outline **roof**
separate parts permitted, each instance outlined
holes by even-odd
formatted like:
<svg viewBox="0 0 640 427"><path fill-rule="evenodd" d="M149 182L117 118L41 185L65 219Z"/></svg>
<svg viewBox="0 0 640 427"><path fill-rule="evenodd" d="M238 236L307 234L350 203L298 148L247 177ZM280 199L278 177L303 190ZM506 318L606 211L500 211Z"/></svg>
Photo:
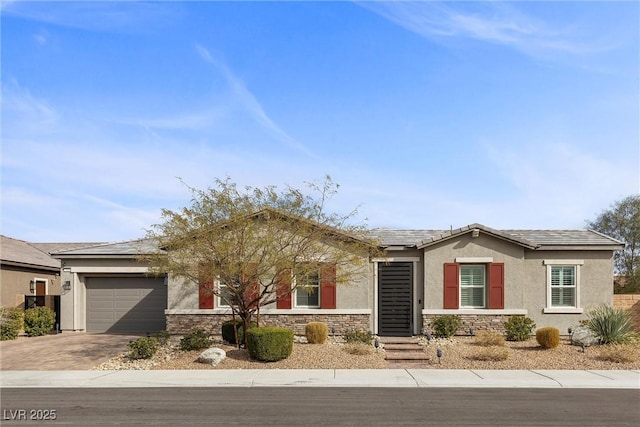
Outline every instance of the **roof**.
<svg viewBox="0 0 640 427"><path fill-rule="evenodd" d="M548 249L592 249L615 250L624 248L624 243L592 230L498 230L479 224L475 223L457 229L445 230L409 230L375 229L371 231L372 236L378 239L383 247L400 247L421 249L468 233L479 232L531 249L541 250Z"/></svg>
<svg viewBox="0 0 640 427"><path fill-rule="evenodd" d="M50 253L55 250L76 248L88 245L91 243L32 243L2 235L0 238L0 258L3 264L8 264L26 267L47 269L48 270L59 270L60 266L60 261L50 256Z"/></svg>
<svg viewBox="0 0 640 427"><path fill-rule="evenodd" d="M122 242L101 244L74 249L59 251L52 254L55 258L64 258L87 257L91 258L96 257L112 256L121 257L129 257L141 254L150 254L162 252L155 240L149 239L140 239L136 240Z"/></svg>

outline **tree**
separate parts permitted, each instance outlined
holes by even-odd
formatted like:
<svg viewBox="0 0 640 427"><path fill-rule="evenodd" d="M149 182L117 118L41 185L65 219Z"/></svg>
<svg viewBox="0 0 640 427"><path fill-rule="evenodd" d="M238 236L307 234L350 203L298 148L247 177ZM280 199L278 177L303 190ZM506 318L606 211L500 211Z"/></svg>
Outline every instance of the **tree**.
<svg viewBox="0 0 640 427"><path fill-rule="evenodd" d="M259 308L288 297L298 288L312 292L316 289L303 279L312 276L322 269L331 268L334 284L348 284L367 271L370 256L382 255L378 245L366 237L366 228L361 225L350 225L358 210L345 215L327 212L326 204L339 188L328 175L322 185L307 184L315 198L289 186L281 192L274 185L263 188L246 187L241 190L228 179L215 181L215 185L204 191L188 187L192 193L191 206L177 211L163 210L161 223L153 226L147 233L147 237L158 241L163 253L143 256L143 260L149 263L151 272L205 285L205 292L217 296L232 308L233 316L240 316L246 332L255 314L259 323Z"/></svg>
<svg viewBox="0 0 640 427"><path fill-rule="evenodd" d="M613 203L609 209L604 211L593 221L587 223L587 227L612 237L625 243L625 249L614 253L614 266L616 273L624 279L624 292L640 292L640 195L632 195Z"/></svg>

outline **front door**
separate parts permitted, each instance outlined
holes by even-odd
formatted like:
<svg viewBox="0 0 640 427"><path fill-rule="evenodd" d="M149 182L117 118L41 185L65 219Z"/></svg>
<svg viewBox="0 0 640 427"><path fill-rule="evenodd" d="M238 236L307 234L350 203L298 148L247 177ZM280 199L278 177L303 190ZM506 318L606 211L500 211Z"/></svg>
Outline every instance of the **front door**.
<svg viewBox="0 0 640 427"><path fill-rule="evenodd" d="M413 333L412 315L413 285L413 262L390 262L390 263L378 263L378 335L383 336L411 336Z"/></svg>

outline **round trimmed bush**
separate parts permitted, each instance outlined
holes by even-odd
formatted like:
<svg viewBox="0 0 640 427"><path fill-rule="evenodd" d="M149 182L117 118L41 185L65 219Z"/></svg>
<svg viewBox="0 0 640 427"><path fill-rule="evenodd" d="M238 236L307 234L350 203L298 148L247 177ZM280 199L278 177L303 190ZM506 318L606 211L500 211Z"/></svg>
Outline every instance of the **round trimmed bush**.
<svg viewBox="0 0 640 427"><path fill-rule="evenodd" d="M448 338L454 335L457 331L461 324L461 321L459 317L454 315L445 315L436 318L432 320L431 325L434 331L435 336L441 338Z"/></svg>
<svg viewBox="0 0 640 427"><path fill-rule="evenodd" d="M159 344L157 339L150 337L143 337L133 341L129 342L128 346L130 350L129 355L128 355L130 359L148 359L154 356L158 350Z"/></svg>
<svg viewBox="0 0 640 427"><path fill-rule="evenodd" d="M328 334L328 328L326 324L322 322L309 322L305 327L305 335L309 343L314 344L323 344L327 340Z"/></svg>
<svg viewBox="0 0 640 427"><path fill-rule="evenodd" d="M203 330L198 328L190 332L180 339L180 349L185 351L200 350L208 348L211 346L212 342L208 334Z"/></svg>
<svg viewBox="0 0 640 427"><path fill-rule="evenodd" d="M526 341L531 337L533 329L537 326L536 325L533 320L527 317L523 316L512 316L508 321L504 323L505 333L506 331L506 339L509 341Z"/></svg>
<svg viewBox="0 0 640 427"><path fill-rule="evenodd" d="M251 358L268 362L281 360L290 356L293 348L293 339L294 335L292 330L280 327L260 327L247 330L247 346Z"/></svg>
<svg viewBox="0 0 640 427"><path fill-rule="evenodd" d="M0 307L0 340L12 340L17 338L24 324L24 311L19 307Z"/></svg>
<svg viewBox="0 0 640 427"><path fill-rule="evenodd" d="M25 310L24 315L24 328L27 335L31 337L45 335L53 330L55 323L55 313L51 308L43 306L36 307Z"/></svg>
<svg viewBox="0 0 640 427"><path fill-rule="evenodd" d="M234 329L234 323L237 331L238 341L243 344L244 340L244 327L241 319L232 319L222 323L221 327L221 331L223 340L231 344L236 344ZM250 324L250 328L253 328L257 326L257 323L252 321Z"/></svg>
<svg viewBox="0 0 640 427"><path fill-rule="evenodd" d="M536 330L536 340L541 347L547 349L551 348L555 348L559 345L560 339L560 333L558 329L554 327L544 327Z"/></svg>

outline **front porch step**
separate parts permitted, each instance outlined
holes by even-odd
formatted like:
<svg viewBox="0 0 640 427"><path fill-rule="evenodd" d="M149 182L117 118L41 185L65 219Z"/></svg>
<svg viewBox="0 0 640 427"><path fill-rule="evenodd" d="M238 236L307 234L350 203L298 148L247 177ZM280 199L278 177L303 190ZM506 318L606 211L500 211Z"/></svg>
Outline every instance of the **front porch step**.
<svg viewBox="0 0 640 427"><path fill-rule="evenodd" d="M416 343L383 343L384 345L384 349L387 351L392 350L415 351L421 351L423 347L420 345Z"/></svg>
<svg viewBox="0 0 640 427"><path fill-rule="evenodd" d="M420 361L429 360L428 356L425 352L421 351L420 352L414 351L408 352L410 351L391 352L387 351L385 356L386 360L397 361Z"/></svg>
<svg viewBox="0 0 640 427"><path fill-rule="evenodd" d="M379 341L384 344L397 344L417 344L419 340L415 337L378 337Z"/></svg>

